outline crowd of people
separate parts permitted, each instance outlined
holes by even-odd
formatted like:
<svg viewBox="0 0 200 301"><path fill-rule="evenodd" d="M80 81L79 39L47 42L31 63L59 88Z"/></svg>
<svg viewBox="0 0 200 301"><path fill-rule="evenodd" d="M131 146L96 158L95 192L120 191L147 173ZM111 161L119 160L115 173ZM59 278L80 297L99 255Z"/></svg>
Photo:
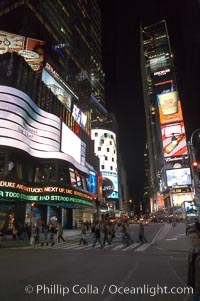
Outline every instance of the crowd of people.
<svg viewBox="0 0 200 301"><path fill-rule="evenodd" d="M19 224L15 225L13 225L13 229L12 231L14 240L18 240L27 241L31 244L37 245L41 244L43 246L44 244L48 245L49 244L53 245L57 242L60 242L60 240L65 241L64 237L63 236L63 228L61 224L59 223L49 223L48 225L43 223L36 225L30 226L32 225L27 223L23 225Z"/></svg>
<svg viewBox="0 0 200 301"><path fill-rule="evenodd" d="M122 242L126 248L127 247L134 242L133 233L130 232L129 223L124 221L120 223L113 223L106 221L102 221L104 222L95 222L91 224L89 228L87 228L87 226L84 222L82 225L79 244L80 246L83 242L83 246L88 244L88 238L92 244L94 248L98 242L101 248L105 247L106 244L110 245L115 237L116 237L116 233L121 233L122 241ZM144 227L142 223L139 224L138 242L145 243L147 242L144 232ZM88 236L87 234L89 231L90 235Z"/></svg>

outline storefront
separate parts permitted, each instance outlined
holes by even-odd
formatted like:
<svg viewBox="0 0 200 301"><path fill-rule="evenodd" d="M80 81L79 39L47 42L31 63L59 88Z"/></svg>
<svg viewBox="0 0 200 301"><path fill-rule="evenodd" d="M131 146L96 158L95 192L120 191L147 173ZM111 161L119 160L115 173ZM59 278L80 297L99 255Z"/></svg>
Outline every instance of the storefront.
<svg viewBox="0 0 200 301"><path fill-rule="evenodd" d="M35 187L7 181L0 181L0 229L4 228L7 229L12 229L14 224L19 224L24 225L25 223L44 224L48 224L52 222L57 223L61 223L66 228L73 228L80 220L80 215L76 218L78 210L80 211L83 219L91 219L91 215L93 206L93 196L89 193L83 192L75 188L67 188L63 186L51 186Z"/></svg>

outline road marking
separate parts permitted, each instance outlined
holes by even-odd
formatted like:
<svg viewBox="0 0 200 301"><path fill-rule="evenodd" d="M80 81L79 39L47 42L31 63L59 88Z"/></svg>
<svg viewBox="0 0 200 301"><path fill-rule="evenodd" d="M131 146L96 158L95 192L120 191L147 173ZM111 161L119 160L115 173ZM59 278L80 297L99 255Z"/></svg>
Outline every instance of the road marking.
<svg viewBox="0 0 200 301"><path fill-rule="evenodd" d="M150 243L145 243L140 246L140 247L135 250L135 252L142 252L146 250L150 245L151 247L152 242Z"/></svg>
<svg viewBox="0 0 200 301"><path fill-rule="evenodd" d="M123 248L124 246L124 244L120 244L118 245L111 250L115 250L113 251L118 250L119 250Z"/></svg>
<svg viewBox="0 0 200 301"><path fill-rule="evenodd" d="M135 243L121 250L123 251L127 251L133 249L133 250L137 248L137 247L141 245L141 243Z"/></svg>
<svg viewBox="0 0 200 301"><path fill-rule="evenodd" d="M177 237L173 237L175 238L170 238L164 240L172 241L173 240L177 240Z"/></svg>

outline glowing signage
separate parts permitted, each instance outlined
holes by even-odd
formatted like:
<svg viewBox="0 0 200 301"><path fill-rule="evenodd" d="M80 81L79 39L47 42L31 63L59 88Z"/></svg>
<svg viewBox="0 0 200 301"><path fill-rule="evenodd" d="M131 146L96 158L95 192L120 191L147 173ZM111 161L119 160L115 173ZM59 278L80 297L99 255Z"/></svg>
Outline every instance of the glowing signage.
<svg viewBox="0 0 200 301"><path fill-rule="evenodd" d="M73 108L72 115L76 121L81 127L85 128L87 119L87 116L74 104Z"/></svg>
<svg viewBox="0 0 200 301"><path fill-rule="evenodd" d="M183 122L179 122L179 123L170 124L161 126L162 137L163 145L164 156L165 158L170 157L175 157L182 156L186 154L187 154L187 148L185 130L184 124Z"/></svg>
<svg viewBox="0 0 200 301"><path fill-rule="evenodd" d="M68 93L66 91L63 87L54 77L50 75L51 74L44 69L43 68L42 75L42 80L51 90L58 98L63 105L70 111L71 109L71 95Z"/></svg>
<svg viewBox="0 0 200 301"><path fill-rule="evenodd" d="M80 164L81 162L81 151L82 147L81 141L76 134L68 128L68 126L62 122L62 132L61 147L61 151L71 156Z"/></svg>
<svg viewBox="0 0 200 301"><path fill-rule="evenodd" d="M80 203L85 205L92 206L92 202L93 198L92 195L76 190L70 188L54 186L40 187L32 187L20 184L14 182L0 181L0 199L18 199L27 201L32 202L45 202L49 201L68 202Z"/></svg>
<svg viewBox="0 0 200 301"><path fill-rule="evenodd" d="M157 56L150 59L150 66L151 72L154 72L159 70L159 69L163 70L163 68L165 68L167 63L165 55L159 55L161 56Z"/></svg>
<svg viewBox="0 0 200 301"><path fill-rule="evenodd" d="M96 173L95 173L91 171L89 173L87 187L88 185L88 191L92 193L97 194L97 177Z"/></svg>
<svg viewBox="0 0 200 301"><path fill-rule="evenodd" d="M30 97L21 91L13 88L4 86L0 86L0 129L1 127L0 135L0 139L9 140L8 145L14 146L14 142L20 142L25 145L25 149L43 151L47 152L60 150L60 129L61 123L60 119L56 116L52 114L46 112L37 107ZM13 143L9 144L12 139Z"/></svg>
<svg viewBox="0 0 200 301"><path fill-rule="evenodd" d="M171 187L173 186L190 185L191 185L191 175L190 168L182 168L180 169L174 169L166 170L167 180L167 185Z"/></svg>
<svg viewBox="0 0 200 301"><path fill-rule="evenodd" d="M41 70L43 66L44 54L44 41L43 41L22 36L16 34L3 31L0 31L0 54L3 54L7 52L16 52L20 55L23 56L26 61L31 67L34 71L39 71Z"/></svg>
<svg viewBox="0 0 200 301"><path fill-rule="evenodd" d="M183 120L181 105L177 91L173 92L172 92L160 94L157 95L158 107L159 109L160 123L163 124L171 123Z"/></svg>
<svg viewBox="0 0 200 301"><path fill-rule="evenodd" d="M72 145L67 148L65 138L69 138L69 134L65 137L62 136L62 153L61 150L61 120L56 116L40 109L27 94L15 88L4 86L0 86L0 145L13 147L24 151L35 157L42 158L61 159L72 163L78 169L88 174L88 169L79 163L84 161L85 152L84 144L76 135L71 133L70 138L73 140L67 140L68 145ZM72 153L72 146L75 141L78 148ZM67 129L64 125L63 129Z"/></svg>
<svg viewBox="0 0 200 301"><path fill-rule="evenodd" d="M118 182L117 159L117 153L116 136L114 132L106 130L100 129L94 129L91 133L92 139L95 143L95 154L99 157L100 161L100 170L102 174L103 179L102 180L102 186L103 198L115 198L115 199L119 198Z"/></svg>

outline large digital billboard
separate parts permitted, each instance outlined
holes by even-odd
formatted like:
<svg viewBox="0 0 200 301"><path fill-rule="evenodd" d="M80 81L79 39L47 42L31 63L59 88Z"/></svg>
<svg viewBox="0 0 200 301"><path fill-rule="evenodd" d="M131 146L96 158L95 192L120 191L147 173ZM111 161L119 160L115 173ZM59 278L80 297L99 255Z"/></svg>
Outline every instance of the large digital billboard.
<svg viewBox="0 0 200 301"><path fill-rule="evenodd" d="M157 56L150 59L150 68L152 73L158 71L158 70L162 70L166 67L167 63L165 55L159 55L161 56Z"/></svg>
<svg viewBox="0 0 200 301"><path fill-rule="evenodd" d="M170 187L174 186L178 186L191 185L191 173L190 168L181 168L179 169L174 169L166 170L167 180L167 185Z"/></svg>
<svg viewBox="0 0 200 301"><path fill-rule="evenodd" d="M103 197L106 198L117 199L119 198L118 185L118 178L117 173L107 172L102 172L103 180L102 188L103 192Z"/></svg>
<svg viewBox="0 0 200 301"><path fill-rule="evenodd" d="M60 150L60 131L61 123L60 119L56 116L52 114L46 112L37 107L30 97L21 91L13 88L4 86L0 86L0 139L5 141L9 139L8 145L13 146L18 142L24 145L25 149L24 150L43 151L47 152Z"/></svg>
<svg viewBox="0 0 200 301"><path fill-rule="evenodd" d="M160 123L163 124L171 123L183 120L181 105L179 98L178 92L176 91L174 92L172 92L160 94L157 95L158 107L159 109Z"/></svg>
<svg viewBox="0 0 200 301"><path fill-rule="evenodd" d="M34 71L39 71L41 70L43 66L44 54L44 46L45 42L40 40L34 39L27 37L21 36L16 34L3 31L0 31L0 54L3 54L7 52L16 52L20 55L24 57L24 58Z"/></svg>
<svg viewBox="0 0 200 301"><path fill-rule="evenodd" d="M20 149L35 157L42 158L61 159L72 163L78 169L88 174L88 169L79 163L84 162L85 152L85 145L66 125L62 126L62 142L61 139L61 121L58 117L39 108L27 94L15 88L4 86L0 86L0 145L7 146Z"/></svg>
<svg viewBox="0 0 200 301"><path fill-rule="evenodd" d="M103 198L111 198L117 199L119 198L118 181L117 156L117 154L116 136L114 132L102 129L94 129L91 133L92 138L95 142L95 154L99 157L100 161L100 170L102 174L103 180L102 186L103 194Z"/></svg>
<svg viewBox="0 0 200 301"><path fill-rule="evenodd" d="M61 83L60 85L58 78L57 81L47 70L43 69L42 74L42 80L51 90L57 97L64 106L70 111L71 109L71 95L68 93L66 91L63 87Z"/></svg>
<svg viewBox="0 0 200 301"><path fill-rule="evenodd" d="M87 180L88 191L94 194L97 194L97 176L95 172L89 171L88 182Z"/></svg>
<svg viewBox="0 0 200 301"><path fill-rule="evenodd" d="M62 122L62 128L61 147L61 151L69 155L75 159L80 165L81 162L81 141L77 135L72 131L71 130L67 125Z"/></svg>
<svg viewBox="0 0 200 301"><path fill-rule="evenodd" d="M85 128L87 120L87 117L74 103L73 108L72 115L77 123L83 128Z"/></svg>
<svg viewBox="0 0 200 301"><path fill-rule="evenodd" d="M164 157L166 158L171 157L178 157L187 154L187 148L185 130L184 123L182 122L178 122L180 123L169 124L161 126L161 127L163 146Z"/></svg>

